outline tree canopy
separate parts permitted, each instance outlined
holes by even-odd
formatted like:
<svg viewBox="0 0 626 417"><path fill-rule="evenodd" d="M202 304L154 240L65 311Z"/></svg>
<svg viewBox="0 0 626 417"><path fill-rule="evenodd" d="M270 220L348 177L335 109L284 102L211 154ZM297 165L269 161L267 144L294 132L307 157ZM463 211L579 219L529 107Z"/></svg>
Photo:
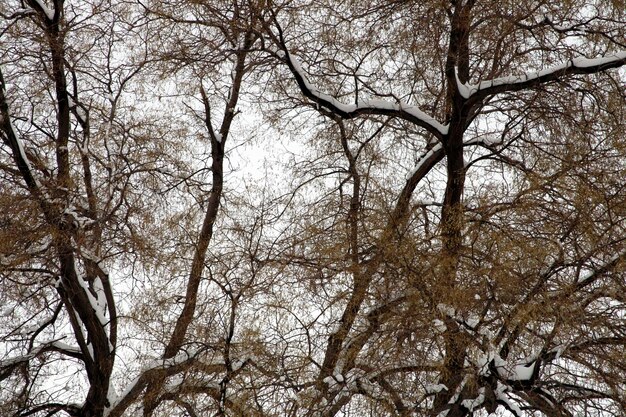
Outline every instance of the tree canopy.
<svg viewBox="0 0 626 417"><path fill-rule="evenodd" d="M439 416L623 416L626 412L626 53L626 8L622 0L445 0L403 1L275 0L4 0L0 5L0 412L2 416L147 417L172 416Z"/></svg>

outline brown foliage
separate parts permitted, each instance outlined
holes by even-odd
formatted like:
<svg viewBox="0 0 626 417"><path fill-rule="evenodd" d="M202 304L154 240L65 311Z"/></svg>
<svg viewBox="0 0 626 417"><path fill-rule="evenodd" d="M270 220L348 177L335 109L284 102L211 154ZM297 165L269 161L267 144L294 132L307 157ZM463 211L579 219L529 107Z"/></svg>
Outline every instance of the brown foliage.
<svg viewBox="0 0 626 417"><path fill-rule="evenodd" d="M626 278L626 114L624 82L626 16L621 2L467 1L145 1L10 0L0 5L0 214L0 414L14 416L340 416L467 416L476 415L617 416L625 414Z"/></svg>

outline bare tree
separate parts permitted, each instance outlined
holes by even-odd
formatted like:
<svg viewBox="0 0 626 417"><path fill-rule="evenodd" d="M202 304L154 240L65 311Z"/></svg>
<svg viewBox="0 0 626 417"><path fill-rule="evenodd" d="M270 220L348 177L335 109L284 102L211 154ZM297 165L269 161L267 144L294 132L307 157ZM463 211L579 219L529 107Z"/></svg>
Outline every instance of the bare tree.
<svg viewBox="0 0 626 417"><path fill-rule="evenodd" d="M619 2L475 1L376 2L295 1L15 1L0 5L0 114L2 149L0 156L0 281L1 285L0 413L13 416L233 415L240 416L461 416L480 415L527 416L622 415L626 408L624 264L626 228L624 49L626 15ZM246 170L266 150L265 177Z"/></svg>

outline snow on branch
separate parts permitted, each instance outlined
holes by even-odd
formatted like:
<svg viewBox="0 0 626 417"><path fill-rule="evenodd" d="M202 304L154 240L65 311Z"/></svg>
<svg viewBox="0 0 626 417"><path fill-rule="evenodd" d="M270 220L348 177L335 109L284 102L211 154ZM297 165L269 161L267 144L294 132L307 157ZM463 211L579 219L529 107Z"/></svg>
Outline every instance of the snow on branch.
<svg viewBox="0 0 626 417"><path fill-rule="evenodd" d="M457 402L466 386L469 380L469 376L465 375L463 379L457 387L454 393L451 397L448 402L448 405L452 406L453 405ZM445 417L449 414L450 408L445 408L444 410L439 413L437 417Z"/></svg>
<svg viewBox="0 0 626 417"><path fill-rule="evenodd" d="M6 89L2 72L0 70L0 129L2 129L2 138L4 142L8 144L12 151L15 162L27 185L33 191L38 192L42 188L34 174L23 144L12 122L6 94Z"/></svg>
<svg viewBox="0 0 626 417"><path fill-rule="evenodd" d="M461 403L463 407L467 408L470 412L470 413L474 411L474 409L478 409L485 401L485 389L486 388L482 387L478 389L478 395L476 398L463 400Z"/></svg>
<svg viewBox="0 0 626 417"><path fill-rule="evenodd" d="M206 351L202 348L193 348L186 350L180 351L177 355L171 358L159 358L148 362L137 376L127 384L124 390L118 395L110 392L109 399L110 404L105 411L104 417L118 417L122 415L130 405L137 400L146 386L154 379L156 375L162 372L168 377L177 375L191 367L206 373L217 373L226 371L226 364L220 357L214 360L206 361L201 359L201 355ZM241 370L245 364L249 363L255 359L250 356L236 361L234 372ZM177 378L172 386L181 384L182 380Z"/></svg>
<svg viewBox="0 0 626 417"><path fill-rule="evenodd" d="M106 317L107 306L102 287L102 284L99 277L94 278L95 296L92 292L86 280L79 273L78 282L79 284L84 291L91 306L99 322L104 327L110 323Z"/></svg>
<svg viewBox="0 0 626 417"><path fill-rule="evenodd" d="M308 98L315 102L322 107L327 109L343 118L348 119L356 117L363 114L371 114L396 116L413 123L424 128L437 137L440 138L448 133L448 126L442 124L432 117L417 107L400 101L393 102L380 99L373 99L361 100L356 104L346 104L338 100L334 97L318 90L309 80L302 68L300 63L289 53L286 51L278 51L278 56L281 57L288 66L293 74L303 94Z"/></svg>
<svg viewBox="0 0 626 417"><path fill-rule="evenodd" d="M500 93L511 91L517 91L532 86L556 80L566 75L583 74L591 74L622 66L626 64L626 51L621 51L614 54L596 58L587 58L581 57L572 59L552 67L539 71L489 80L483 81L477 84L463 84L456 76L457 86L460 94L466 99L475 95L481 98Z"/></svg>
<svg viewBox="0 0 626 417"><path fill-rule="evenodd" d="M501 377L508 381L531 381L536 373L537 362L536 361L529 363L520 363L510 364L503 360L500 356L496 356L495 366L500 377Z"/></svg>
<svg viewBox="0 0 626 417"><path fill-rule="evenodd" d="M424 155L420 157L415 166L406 176L407 180L416 175L420 175L421 178L425 175L424 168L429 165L435 160L441 159L444 155L443 151L443 147L441 143L437 143L437 144L427 151Z"/></svg>
<svg viewBox="0 0 626 417"><path fill-rule="evenodd" d="M507 393L512 391L511 387L498 381L496 389L494 392L496 397L498 401L502 403L507 410L517 417L521 417L523 414L519 407L514 401Z"/></svg>
<svg viewBox="0 0 626 417"><path fill-rule="evenodd" d="M57 339L42 343L25 354L0 361L0 370L14 368L20 364L25 363L42 354L48 352L57 352L61 354L75 358L81 359L82 355L81 350L60 341L62 339Z"/></svg>
<svg viewBox="0 0 626 417"><path fill-rule="evenodd" d="M125 411L139 396L143 390L154 377L155 373L162 370L169 376L176 374L184 370L195 359L200 350L192 350L188 352L184 350L174 357L167 359L156 359L148 363L142 370L142 372L126 385L126 388L118 395L110 392L109 399L110 405L105 409L104 417L113 416L121 416Z"/></svg>
<svg viewBox="0 0 626 417"><path fill-rule="evenodd" d="M53 21L54 19L54 12L45 4L43 0L31 0L30 2L32 6L33 7L43 13L49 21Z"/></svg>
<svg viewBox="0 0 626 417"><path fill-rule="evenodd" d="M611 257L604 263L597 268L593 270L589 270L580 273L576 281L576 284L583 285L588 282L590 282L594 279L608 272L620 262L620 260L626 256L626 249L625 249L615 254Z"/></svg>

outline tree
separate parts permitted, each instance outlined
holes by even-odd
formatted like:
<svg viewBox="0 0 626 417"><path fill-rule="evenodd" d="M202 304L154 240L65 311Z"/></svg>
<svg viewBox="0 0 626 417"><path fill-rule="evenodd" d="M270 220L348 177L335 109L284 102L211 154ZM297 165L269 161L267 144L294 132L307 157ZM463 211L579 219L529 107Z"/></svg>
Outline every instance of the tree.
<svg viewBox="0 0 626 417"><path fill-rule="evenodd" d="M626 226L624 50L626 19L623 4L616 2L479 1L367 2L285 1L87 2L27 0L3 3L0 45L1 194L0 263L2 313L0 363L0 413L14 416L307 415L454 416L485 415L620 416L626 410L624 345ZM268 149L265 174L250 168L261 149Z"/></svg>

